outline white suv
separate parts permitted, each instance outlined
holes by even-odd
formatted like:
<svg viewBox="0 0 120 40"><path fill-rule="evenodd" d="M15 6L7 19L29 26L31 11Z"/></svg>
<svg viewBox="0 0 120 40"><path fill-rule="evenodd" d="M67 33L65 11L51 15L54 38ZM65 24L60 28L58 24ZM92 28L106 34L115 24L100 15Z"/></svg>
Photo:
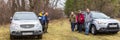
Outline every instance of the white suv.
<svg viewBox="0 0 120 40"><path fill-rule="evenodd" d="M92 20L90 27L89 25L91 33L95 35L97 32L106 32L117 33L119 30L120 26L120 22L118 20L111 18L103 13L95 11L91 11L92 15L93 22Z"/></svg>
<svg viewBox="0 0 120 40"><path fill-rule="evenodd" d="M30 36L28 35L36 36L40 38L42 37L43 29L42 31L42 26L38 18L34 12L15 12L14 16L10 19L13 21L11 21L10 30L10 37L13 38L16 36Z"/></svg>

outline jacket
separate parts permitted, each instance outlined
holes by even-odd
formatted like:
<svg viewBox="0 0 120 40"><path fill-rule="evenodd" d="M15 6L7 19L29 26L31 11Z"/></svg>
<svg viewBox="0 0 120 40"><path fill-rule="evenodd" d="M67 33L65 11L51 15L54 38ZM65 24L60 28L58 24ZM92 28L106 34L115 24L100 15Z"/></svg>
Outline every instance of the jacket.
<svg viewBox="0 0 120 40"><path fill-rule="evenodd" d="M91 22L92 20L92 14L90 13L88 14L87 12L85 15L85 22Z"/></svg>
<svg viewBox="0 0 120 40"><path fill-rule="evenodd" d="M84 20L84 15L81 13L77 15L76 18L76 22L82 24L83 24L85 19Z"/></svg>
<svg viewBox="0 0 120 40"><path fill-rule="evenodd" d="M76 16L74 15L70 15L70 22L75 23L76 23Z"/></svg>

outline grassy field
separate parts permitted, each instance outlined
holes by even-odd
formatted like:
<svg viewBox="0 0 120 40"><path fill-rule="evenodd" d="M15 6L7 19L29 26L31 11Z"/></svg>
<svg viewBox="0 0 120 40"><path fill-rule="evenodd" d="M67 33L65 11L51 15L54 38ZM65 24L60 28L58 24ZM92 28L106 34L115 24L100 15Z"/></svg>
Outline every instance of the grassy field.
<svg viewBox="0 0 120 40"><path fill-rule="evenodd" d="M43 34L43 36L42 40L120 40L120 32L116 34L100 34L94 35L90 34L88 35L84 35L84 32L80 33L76 32L78 31L72 32L71 31L70 24L68 20L66 19L62 20L64 19L60 19L58 20L54 20L50 22L48 30L48 33ZM7 26L0 26L0 40L10 40L9 33L9 25L5 25ZM40 40L39 38L38 40ZM25 40L25 39L24 38L24 40ZM33 40L34 40L34 39L33 38Z"/></svg>

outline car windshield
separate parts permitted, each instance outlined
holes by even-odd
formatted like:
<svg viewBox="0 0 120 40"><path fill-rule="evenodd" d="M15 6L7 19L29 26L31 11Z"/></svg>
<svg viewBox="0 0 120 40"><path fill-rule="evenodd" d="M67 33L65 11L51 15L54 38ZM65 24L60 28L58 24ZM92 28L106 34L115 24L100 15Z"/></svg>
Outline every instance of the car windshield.
<svg viewBox="0 0 120 40"><path fill-rule="evenodd" d="M37 20L37 16L33 13L15 13L14 17L12 18L15 20Z"/></svg>
<svg viewBox="0 0 120 40"><path fill-rule="evenodd" d="M95 19L109 19L111 17L109 17L103 13L92 13L92 17Z"/></svg>

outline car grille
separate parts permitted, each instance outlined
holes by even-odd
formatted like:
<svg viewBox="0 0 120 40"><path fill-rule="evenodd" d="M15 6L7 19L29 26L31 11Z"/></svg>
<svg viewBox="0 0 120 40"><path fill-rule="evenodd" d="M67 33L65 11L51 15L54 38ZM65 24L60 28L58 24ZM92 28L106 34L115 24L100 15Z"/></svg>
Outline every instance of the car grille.
<svg viewBox="0 0 120 40"><path fill-rule="evenodd" d="M118 23L109 23L108 26L108 29L119 29L119 27ZM110 27L109 25L117 25L117 27Z"/></svg>
<svg viewBox="0 0 120 40"><path fill-rule="evenodd" d="M34 27L34 24L23 24L19 26L22 28L30 28Z"/></svg>
<svg viewBox="0 0 120 40"><path fill-rule="evenodd" d="M117 25L119 23L109 23L109 25Z"/></svg>
<svg viewBox="0 0 120 40"><path fill-rule="evenodd" d="M35 32L33 31L22 31L20 32L24 33L27 32L25 33L30 32Z"/></svg>

